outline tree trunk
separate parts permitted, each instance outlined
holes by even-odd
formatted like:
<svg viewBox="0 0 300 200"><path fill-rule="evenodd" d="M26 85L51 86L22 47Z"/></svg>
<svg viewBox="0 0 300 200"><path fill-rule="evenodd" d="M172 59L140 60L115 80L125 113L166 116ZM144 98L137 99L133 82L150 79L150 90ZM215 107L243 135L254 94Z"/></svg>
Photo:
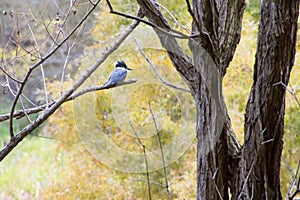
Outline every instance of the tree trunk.
<svg viewBox="0 0 300 200"><path fill-rule="evenodd" d="M245 6L244 1L224 0L217 1L201 0L193 0L193 12L195 16L193 23L193 32L200 32L200 37L194 39L190 44L196 68L200 71L201 76L205 81L199 81L200 86L196 93L195 98L198 112L197 119L198 157L197 155L197 199L229 199L228 189L232 186L234 181L233 176L238 159L239 151L239 146L237 140L233 136L230 122L222 93L222 80L226 72L227 67L232 59L241 34L241 23L243 11ZM210 151L203 155L203 147L210 145ZM200 53L202 48L205 48L207 55ZM214 107L217 107L218 112L213 113ZM209 62L204 60L209 60L208 56L213 60ZM208 138L209 143L203 138ZM231 148L235 146L234 151Z"/></svg>
<svg viewBox="0 0 300 200"><path fill-rule="evenodd" d="M242 155L239 185L239 189L234 197L242 197L242 199L282 199L280 188L280 162L283 145L285 101L286 87L288 84L291 70L293 65L295 53L297 26L297 22L299 10L299 0L283 0L279 1L265 0L261 4L261 16L258 37L258 44L254 71L253 84L246 110L245 121L245 132L244 139L245 143Z"/></svg>
<svg viewBox="0 0 300 200"><path fill-rule="evenodd" d="M241 148L233 133L222 93L222 80L229 64L232 59L241 34L241 22L245 4L244 0L193 0L193 9L187 9L193 18L192 35L189 39L189 46L193 54L193 60L179 46L175 37L171 35L172 31L167 21L162 14L158 5L152 0L137 0L148 20L157 26L155 30L163 46L167 51L174 66L190 87L196 103L197 113L197 125L196 129L198 142L197 165L197 199L229 199L229 189L233 199L281 199L279 183L280 158L282 147L285 90L293 64L299 7L299 0L281 0L280 4L270 0L262 0L262 17L259 34L253 86L246 111L245 134L245 146ZM160 28L165 29L164 33Z"/></svg>

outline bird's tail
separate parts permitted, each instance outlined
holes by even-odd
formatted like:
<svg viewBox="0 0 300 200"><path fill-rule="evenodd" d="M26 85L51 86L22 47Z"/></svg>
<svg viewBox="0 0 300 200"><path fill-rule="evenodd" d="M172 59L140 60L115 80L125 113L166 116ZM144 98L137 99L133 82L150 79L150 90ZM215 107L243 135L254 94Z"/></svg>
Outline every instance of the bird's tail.
<svg viewBox="0 0 300 200"><path fill-rule="evenodd" d="M116 85L112 83L110 83L112 82L108 81L102 85L104 86L102 87L112 87Z"/></svg>

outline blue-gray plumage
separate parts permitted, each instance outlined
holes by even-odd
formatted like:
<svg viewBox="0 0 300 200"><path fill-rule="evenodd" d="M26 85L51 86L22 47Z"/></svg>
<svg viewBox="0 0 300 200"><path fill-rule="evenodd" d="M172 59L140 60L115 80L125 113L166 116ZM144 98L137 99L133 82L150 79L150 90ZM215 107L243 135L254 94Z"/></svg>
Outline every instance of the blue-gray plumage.
<svg viewBox="0 0 300 200"><path fill-rule="evenodd" d="M128 68L124 61L118 61L115 67L115 68L111 74L108 81L102 86L106 87L110 86L114 86L118 83L121 82L126 78L127 74L127 70L133 70L129 68Z"/></svg>

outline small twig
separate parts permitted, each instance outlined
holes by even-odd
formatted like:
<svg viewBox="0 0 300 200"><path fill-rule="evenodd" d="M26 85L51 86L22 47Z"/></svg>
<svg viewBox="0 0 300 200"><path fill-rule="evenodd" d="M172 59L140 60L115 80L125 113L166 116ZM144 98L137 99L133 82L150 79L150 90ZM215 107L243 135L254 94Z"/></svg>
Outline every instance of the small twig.
<svg viewBox="0 0 300 200"><path fill-rule="evenodd" d="M287 195L289 200L293 200L295 196L299 193L300 193L300 174L298 180L298 181L295 192L292 195L291 193L296 181L298 174L300 166L300 160L299 160L296 172L294 176L291 184L288 191Z"/></svg>
<svg viewBox="0 0 300 200"><path fill-rule="evenodd" d="M165 180L165 186L168 194L169 200L171 200L172 199L169 187L169 183L167 178L166 167L164 153L162 144L160 135L157 124L153 111L151 107L151 103L149 101L149 110L153 120L155 126L155 130L156 130L158 140L161 152L162 159L163 165L163 169Z"/></svg>
<svg viewBox="0 0 300 200"><path fill-rule="evenodd" d="M55 43L56 47L58 44L55 40L55 38L53 37L48 29L48 27L51 22L50 20L52 20L51 18L48 23L49 24L45 24L43 21L42 24L44 26L45 30L47 33L50 39L53 43L52 42L52 47Z"/></svg>
<svg viewBox="0 0 300 200"><path fill-rule="evenodd" d="M159 27L153 23L145 20L139 17L133 16L125 13L119 12L114 10L109 0L106 0L107 3L110 10L110 13L122 16L126 18L137 20L140 22L141 22L154 28L155 28L168 35L175 37L175 38L186 39L193 37L194 36L189 36L179 31L171 29L171 28L167 30L163 29L164 28Z"/></svg>
<svg viewBox="0 0 300 200"><path fill-rule="evenodd" d="M143 149L144 159L145 159L146 171L147 182L148 190L148 196L149 200L151 200L151 195L150 180L149 172L148 167L148 163L146 154L146 150L145 146L140 139L137 134L136 131L133 126L130 120L129 123L135 135Z"/></svg>
<svg viewBox="0 0 300 200"><path fill-rule="evenodd" d="M51 137L44 136L35 134L29 134L32 136L41 138L46 139L53 140L62 141L62 140Z"/></svg>
<svg viewBox="0 0 300 200"><path fill-rule="evenodd" d="M32 29L29 22L28 21L25 15L26 14L23 14L23 18L24 18L27 24L33 39L36 47L36 51L38 55L38 58L41 59L42 57L42 55L41 55L38 42ZM43 62L40 66L42 77L45 96L45 99L47 106L49 102L48 101L47 88L46 79L44 71Z"/></svg>
<svg viewBox="0 0 300 200"><path fill-rule="evenodd" d="M153 184L161 187L165 187L165 185L158 182L153 181L149 181L150 184ZM130 179L133 181L146 182L145 180L135 179Z"/></svg>
<svg viewBox="0 0 300 200"><path fill-rule="evenodd" d="M60 44L56 42L56 41L62 32L63 32L62 29L70 16L71 11L72 13L72 8L73 8L76 2L76 0L75 0L71 2L70 0L70 6L68 11L63 21L60 26L61 27L57 34L56 34L55 38L52 39L53 42L50 48L49 49L51 50L55 44L57 46ZM98 0L96 4L94 3L92 3L93 7L91 8L94 9L96 7L99 2ZM58 7L59 9L59 6Z"/></svg>
<svg viewBox="0 0 300 200"><path fill-rule="evenodd" d="M300 102L297 97L295 90L295 88L294 90L292 86L291 85L292 89L289 89L286 84L284 84L281 80L280 82L274 83L273 86L279 85L283 86L283 88L287 90L294 98L296 102L297 103L299 108L300 108Z"/></svg>
<svg viewBox="0 0 300 200"><path fill-rule="evenodd" d="M133 21L129 27L123 31L119 37L115 40L111 46L107 48L93 65L83 72L83 73L67 91L50 107L48 108L41 114L36 118L33 124L29 124L17 133L13 140L10 140L6 146L0 151L0 162L28 135L39 126L45 122L57 109L61 107L61 106L73 93L75 91L88 79L108 57L110 55L119 47L122 43L134 30L138 25L140 21ZM95 6L88 11L88 16L97 7ZM11 116L15 113L10 112L10 120L12 120ZM100 0L96 2L100 4ZM83 18L84 20L87 16ZM49 57L54 53L53 52Z"/></svg>
<svg viewBox="0 0 300 200"><path fill-rule="evenodd" d="M11 139L12 140L14 139L13 124L13 114L18 101L20 96L21 95L26 84L34 69L41 65L43 63L50 57L67 41L77 30L88 17L93 11L96 7L99 2L100 4L100 0L98 0L96 5L93 6L77 24L70 32L56 47L43 57L39 61L29 68L29 69L25 76L13 102L11 108L10 112L9 131Z"/></svg>
<svg viewBox="0 0 300 200"><path fill-rule="evenodd" d="M62 71L61 80L61 87L60 85L61 95L62 93L63 83L64 81L65 71L69 62L72 58L72 56L70 56L71 52L71 51L74 47L76 43L77 38L78 38L81 33L81 32L84 28L84 26L81 26L80 30L78 31L78 35L77 33L75 40L74 38L74 41L71 46L67 45L68 47L66 58L64 64Z"/></svg>
<svg viewBox="0 0 300 200"><path fill-rule="evenodd" d="M136 44L138 48L138 49L148 63L152 69L155 73L162 83L170 87L186 92L192 93L191 91L185 88L178 86L175 85L164 80L150 60L146 55L142 49L138 41L135 39Z"/></svg>
<svg viewBox="0 0 300 200"><path fill-rule="evenodd" d="M20 95L25 98L28 103L34 106L39 106L33 102L33 101L28 98L30 97L28 97L24 94ZM15 97L17 92L17 91L11 88L9 84L7 84L7 86L9 89L11 94Z"/></svg>
<svg viewBox="0 0 300 200"><path fill-rule="evenodd" d="M25 51L24 56L25 55L28 54L32 57L31 58L39 59L37 58L39 57L30 52L30 50L27 50L22 44L22 43L16 41L11 37L9 37L9 41L16 45L18 47L19 47ZM22 57L23 55L21 56L19 57ZM19 82L22 83L22 81Z"/></svg>
<svg viewBox="0 0 300 200"><path fill-rule="evenodd" d="M167 12L177 25L186 31L186 32L191 33L191 30L190 30L179 22L173 15L171 11L169 11L166 7L162 5L157 2L156 3L157 5L162 8Z"/></svg>
<svg viewBox="0 0 300 200"><path fill-rule="evenodd" d="M216 190L221 200L223 200L223 198L219 189L215 183L214 185Z"/></svg>
<svg viewBox="0 0 300 200"><path fill-rule="evenodd" d="M216 176L219 168L217 168L212 177L212 179L215 179Z"/></svg>
<svg viewBox="0 0 300 200"><path fill-rule="evenodd" d="M4 68L0 67L0 70L11 79L16 82L20 84L23 82L15 78L7 72Z"/></svg>
<svg viewBox="0 0 300 200"><path fill-rule="evenodd" d="M262 145L273 141L275 140L273 138L262 142L261 143Z"/></svg>
<svg viewBox="0 0 300 200"><path fill-rule="evenodd" d="M223 200L223 198L219 189L216 183L215 184L215 179L219 169L218 167L213 174L212 179L216 190L221 200Z"/></svg>
<svg viewBox="0 0 300 200"><path fill-rule="evenodd" d="M243 193L242 191L243 191L250 176L250 175L252 172L254 165L254 164L256 161L255 159L252 163L248 173L242 185L242 188L241 188L239 196L236 198L239 200L241 197Z"/></svg>

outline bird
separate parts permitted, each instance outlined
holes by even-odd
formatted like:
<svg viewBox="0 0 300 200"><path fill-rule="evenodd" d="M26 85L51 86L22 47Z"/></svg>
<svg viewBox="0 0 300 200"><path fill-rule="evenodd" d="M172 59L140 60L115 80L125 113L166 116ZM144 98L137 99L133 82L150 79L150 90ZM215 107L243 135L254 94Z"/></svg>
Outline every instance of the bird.
<svg viewBox="0 0 300 200"><path fill-rule="evenodd" d="M103 87L112 87L116 85L116 84L121 82L126 79L127 74L127 70L132 70L132 69L127 67L126 63L123 61L117 61L117 65L116 63L115 68L110 75L110 76L107 82L105 83L104 83Z"/></svg>

